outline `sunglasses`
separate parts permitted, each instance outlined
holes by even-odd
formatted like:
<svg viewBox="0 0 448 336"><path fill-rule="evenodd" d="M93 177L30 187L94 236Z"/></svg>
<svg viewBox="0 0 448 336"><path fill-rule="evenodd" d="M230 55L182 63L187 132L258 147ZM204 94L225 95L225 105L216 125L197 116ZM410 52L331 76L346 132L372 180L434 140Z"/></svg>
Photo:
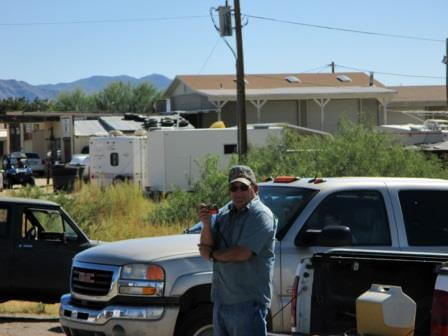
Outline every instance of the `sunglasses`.
<svg viewBox="0 0 448 336"><path fill-rule="evenodd" d="M246 191L250 188L248 187L250 186L246 185L243 184L239 186L237 185L231 185L229 188L230 191L233 192L237 192L238 190L245 191Z"/></svg>

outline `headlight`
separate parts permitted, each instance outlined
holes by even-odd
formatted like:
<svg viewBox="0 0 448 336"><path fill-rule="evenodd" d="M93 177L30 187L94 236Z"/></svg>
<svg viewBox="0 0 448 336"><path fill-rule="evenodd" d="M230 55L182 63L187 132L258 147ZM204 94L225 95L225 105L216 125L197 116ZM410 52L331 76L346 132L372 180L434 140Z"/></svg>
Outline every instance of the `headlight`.
<svg viewBox="0 0 448 336"><path fill-rule="evenodd" d="M163 268L157 265L151 264L148 265L144 264L132 264L123 266L120 277L119 286L119 294L152 296L159 296L163 295L165 276Z"/></svg>

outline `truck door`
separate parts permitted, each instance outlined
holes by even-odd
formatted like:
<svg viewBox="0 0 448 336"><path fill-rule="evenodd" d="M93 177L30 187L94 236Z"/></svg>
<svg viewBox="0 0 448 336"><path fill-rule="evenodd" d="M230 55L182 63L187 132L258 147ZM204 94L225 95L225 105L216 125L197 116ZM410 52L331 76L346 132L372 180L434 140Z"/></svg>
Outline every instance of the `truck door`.
<svg viewBox="0 0 448 336"><path fill-rule="evenodd" d="M11 229L11 224L8 207L0 204L0 275L0 302L2 297L6 297L8 291L11 284L10 279L10 266L12 255L13 238L13 233ZM5 294L1 295L3 291Z"/></svg>
<svg viewBox="0 0 448 336"><path fill-rule="evenodd" d="M40 298L57 297L69 291L69 280L71 264L73 256L82 249L85 248L78 236L62 213L57 209L31 206L33 207L24 207L22 211L18 244L14 255L12 267L13 286L16 292L31 300Z"/></svg>
<svg viewBox="0 0 448 336"><path fill-rule="evenodd" d="M343 226L348 228L352 235L352 245L360 248L364 247L390 250L399 248L396 235L395 224L391 215L387 210L387 205L385 201L388 197L385 188L376 187L372 189L354 189L322 194L315 198L309 208L302 213L302 217L298 218L297 223L303 225L292 226L282 244L281 267L282 288L280 299L284 307L289 302L292 283L297 265L301 258L309 256L317 252L323 252L331 247L321 245L318 234L327 226ZM288 311L282 311L284 332L290 328ZM293 244L289 244L291 237Z"/></svg>

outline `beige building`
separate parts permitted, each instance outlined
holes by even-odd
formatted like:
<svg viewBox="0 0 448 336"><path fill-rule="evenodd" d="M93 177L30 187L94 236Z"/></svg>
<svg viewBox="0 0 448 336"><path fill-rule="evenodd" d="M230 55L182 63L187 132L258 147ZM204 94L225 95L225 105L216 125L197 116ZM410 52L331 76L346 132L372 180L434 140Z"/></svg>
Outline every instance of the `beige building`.
<svg viewBox="0 0 448 336"><path fill-rule="evenodd" d="M447 107L446 86L440 85L428 85L424 86L395 86L388 88L397 91L389 105L388 112L388 119L390 124L402 124L405 119L409 123L415 123L419 120L423 120L429 118L434 118L438 117L447 118Z"/></svg>
<svg viewBox="0 0 448 336"><path fill-rule="evenodd" d="M246 91L246 114L248 123L260 123L283 122L309 128L331 132L335 132L339 120L344 116L353 121L378 125L387 122L387 108L395 93L393 89L387 88L381 83L363 73L322 73L249 75L245 75ZM234 75L178 75L163 95L168 100L167 107L172 111L179 111L197 127L209 127L214 121L221 120L228 126L233 126L237 124L236 111L236 81Z"/></svg>

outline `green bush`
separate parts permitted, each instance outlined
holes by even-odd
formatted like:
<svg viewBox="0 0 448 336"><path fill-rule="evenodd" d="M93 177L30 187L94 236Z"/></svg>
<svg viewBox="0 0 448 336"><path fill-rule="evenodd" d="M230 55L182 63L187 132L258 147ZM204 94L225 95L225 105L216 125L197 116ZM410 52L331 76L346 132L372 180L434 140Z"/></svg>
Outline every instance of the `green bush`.
<svg viewBox="0 0 448 336"><path fill-rule="evenodd" d="M332 136L299 136L295 130L285 129L282 139L271 139L267 146L262 148L250 148L245 162L254 170L258 180L271 176L288 175L305 177L366 176L417 177L448 178L448 173L441 161L434 155L427 156L420 152L403 148L393 137L375 131L371 128L346 121L342 121L338 132ZM162 205L154 209L150 216L153 223L159 220L165 223L197 220L197 206L200 202L215 203L222 207L229 199L227 181L227 168L223 171L218 168L217 157L209 157L202 166L202 176L193 193L178 191L170 195Z"/></svg>
<svg viewBox="0 0 448 336"><path fill-rule="evenodd" d="M293 130L286 130L283 140L269 144L267 148L250 150L247 160L259 176L295 175L305 177L323 176L327 177L338 176L379 176L412 177L433 177L446 178L448 174L441 161L434 155L425 155L419 151L405 149L393 137L377 132L370 128L344 121L340 125L339 131L333 136L322 137L318 136L305 137L299 135Z"/></svg>

